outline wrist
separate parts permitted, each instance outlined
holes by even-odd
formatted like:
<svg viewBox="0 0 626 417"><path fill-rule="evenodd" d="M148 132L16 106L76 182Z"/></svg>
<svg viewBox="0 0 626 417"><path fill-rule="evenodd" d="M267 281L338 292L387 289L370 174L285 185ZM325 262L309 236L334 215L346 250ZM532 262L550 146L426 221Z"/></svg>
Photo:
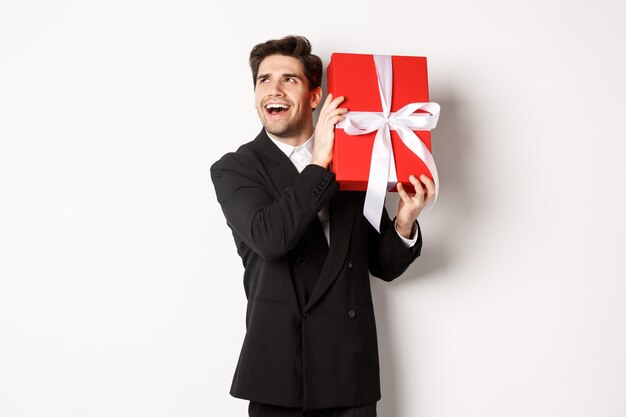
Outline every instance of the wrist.
<svg viewBox="0 0 626 417"><path fill-rule="evenodd" d="M318 159L316 159L315 158L311 160L311 164L314 164L322 167L326 169L328 168L329 163Z"/></svg>
<svg viewBox="0 0 626 417"><path fill-rule="evenodd" d="M415 229L415 221L412 222L408 224L403 224L398 220L396 220L396 229L399 234L403 237L410 240L414 233Z"/></svg>

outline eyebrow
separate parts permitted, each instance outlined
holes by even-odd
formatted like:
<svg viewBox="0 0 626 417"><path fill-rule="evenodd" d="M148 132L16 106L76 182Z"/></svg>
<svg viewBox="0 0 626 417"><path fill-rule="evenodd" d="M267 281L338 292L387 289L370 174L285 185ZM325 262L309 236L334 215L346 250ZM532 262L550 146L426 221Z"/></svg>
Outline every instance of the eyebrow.
<svg viewBox="0 0 626 417"><path fill-rule="evenodd" d="M296 74L292 73L285 73L280 76L282 77L288 77L295 78L301 80L302 80L302 77ZM261 74L257 76L257 81L263 79L272 77L271 76L271 74L267 73L265 74Z"/></svg>

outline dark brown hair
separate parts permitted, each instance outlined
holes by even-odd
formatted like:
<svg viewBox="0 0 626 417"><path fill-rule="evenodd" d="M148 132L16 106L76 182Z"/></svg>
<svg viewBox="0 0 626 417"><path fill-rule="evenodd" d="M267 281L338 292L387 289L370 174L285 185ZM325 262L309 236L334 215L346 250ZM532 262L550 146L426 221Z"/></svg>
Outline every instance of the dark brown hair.
<svg viewBox="0 0 626 417"><path fill-rule="evenodd" d="M252 71L253 81L256 88L256 80L260 63L267 57L271 55L281 55L296 58L302 63L310 91L321 85L321 81L323 69L322 61L318 56L311 53L311 44L305 37L301 36L290 35L281 39L271 40L258 44L252 49L249 59L249 64Z"/></svg>

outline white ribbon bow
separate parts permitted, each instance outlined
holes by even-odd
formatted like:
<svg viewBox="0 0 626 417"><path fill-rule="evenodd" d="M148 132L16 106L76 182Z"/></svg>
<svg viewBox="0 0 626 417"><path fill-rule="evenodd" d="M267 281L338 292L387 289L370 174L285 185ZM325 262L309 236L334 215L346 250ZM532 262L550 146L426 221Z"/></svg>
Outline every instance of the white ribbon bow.
<svg viewBox="0 0 626 417"><path fill-rule="evenodd" d="M391 143L390 130L396 130L403 143L424 162L432 175L437 193L439 189L439 181L435 163L432 155L426 146L412 130L431 130L436 126L440 111L440 105L434 102L422 103L409 103L394 113L390 112L392 96L393 77L391 56L374 55L379 89L383 112L360 112L350 111L345 114L344 120L335 126L342 129L349 135L361 135L376 131L370 167L369 177L363 212L368 221L380 232L380 224L386 193L390 189L396 184L397 180L393 151ZM436 195L426 208L426 212L435 204ZM414 113L418 110L423 110L429 113Z"/></svg>

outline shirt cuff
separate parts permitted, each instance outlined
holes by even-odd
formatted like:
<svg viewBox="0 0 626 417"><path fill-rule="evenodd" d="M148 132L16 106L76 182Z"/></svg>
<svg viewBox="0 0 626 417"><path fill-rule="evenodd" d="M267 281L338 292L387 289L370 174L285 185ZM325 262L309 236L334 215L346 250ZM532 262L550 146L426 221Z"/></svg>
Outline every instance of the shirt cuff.
<svg viewBox="0 0 626 417"><path fill-rule="evenodd" d="M394 228L396 232L408 249L414 246L417 240L418 235L417 231L417 227L413 226L412 234L412 238L408 239L404 237L398 232L397 227L397 220L394 220Z"/></svg>

